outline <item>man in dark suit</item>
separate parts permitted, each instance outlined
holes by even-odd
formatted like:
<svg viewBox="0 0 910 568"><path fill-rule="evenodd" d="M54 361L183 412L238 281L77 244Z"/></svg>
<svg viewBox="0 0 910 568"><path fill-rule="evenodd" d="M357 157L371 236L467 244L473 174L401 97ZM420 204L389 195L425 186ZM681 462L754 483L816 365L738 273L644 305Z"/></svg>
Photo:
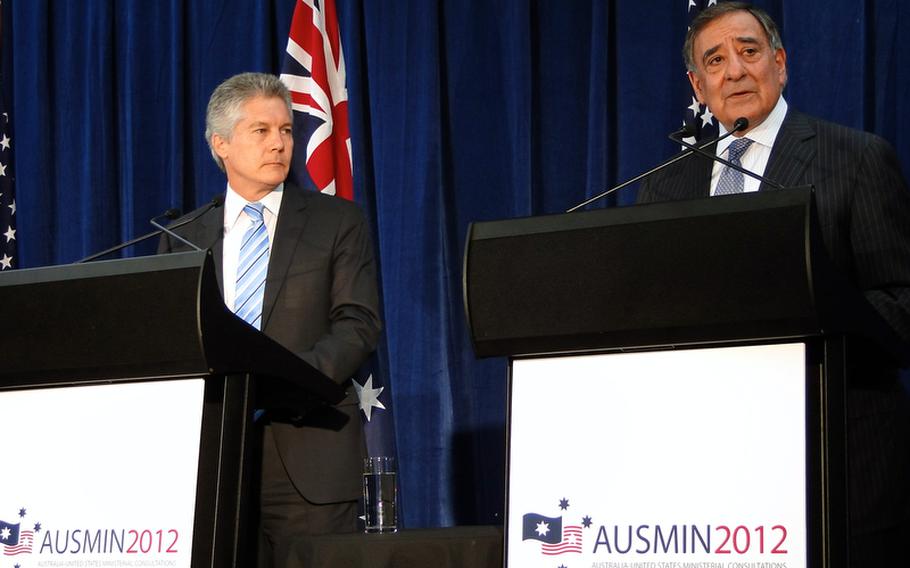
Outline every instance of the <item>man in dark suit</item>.
<svg viewBox="0 0 910 568"><path fill-rule="evenodd" d="M741 2L723 2L700 13L687 34L684 50L689 79L699 102L706 105L721 124L721 133L729 132L738 118L748 118L749 127L715 146L714 152L785 187L814 184L823 239L831 259L903 339L910 343L910 196L893 149L880 137L822 121L789 109L781 93L787 81L786 56L777 26L765 12ZM847 441L851 563L853 567L883 566L901 555L910 532L910 406L895 369L883 369L877 361L852 374L847 396ZM773 188L701 156L693 156L681 161L643 183L639 191L640 203L697 198Z"/></svg>
<svg viewBox="0 0 910 568"><path fill-rule="evenodd" d="M347 422L340 427L336 412L317 412L285 419L267 414L264 420L261 483L261 526L269 549L293 536L355 531L357 527L357 501L361 493L361 475L364 444L356 397L350 378L376 346L381 325L372 243L364 217L356 205L343 199L302 190L286 181L293 148L291 100L289 92L276 76L247 72L230 78L216 88L208 104L205 133L215 160L228 177L224 205L215 208L177 232L191 242L212 249L226 307L348 389L348 397L334 409L348 416ZM175 240L163 239L159 252L179 251L184 247ZM260 552L260 565L266 564L271 551Z"/></svg>

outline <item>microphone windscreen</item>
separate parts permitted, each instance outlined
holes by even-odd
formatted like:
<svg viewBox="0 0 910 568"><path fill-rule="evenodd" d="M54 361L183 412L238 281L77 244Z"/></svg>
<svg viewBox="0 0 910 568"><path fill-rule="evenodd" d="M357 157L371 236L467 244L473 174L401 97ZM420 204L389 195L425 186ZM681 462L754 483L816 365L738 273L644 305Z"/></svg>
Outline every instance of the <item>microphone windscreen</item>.
<svg viewBox="0 0 910 568"><path fill-rule="evenodd" d="M740 117L735 120L732 130L734 132L739 132L744 130L748 128L749 124L749 120L745 117Z"/></svg>

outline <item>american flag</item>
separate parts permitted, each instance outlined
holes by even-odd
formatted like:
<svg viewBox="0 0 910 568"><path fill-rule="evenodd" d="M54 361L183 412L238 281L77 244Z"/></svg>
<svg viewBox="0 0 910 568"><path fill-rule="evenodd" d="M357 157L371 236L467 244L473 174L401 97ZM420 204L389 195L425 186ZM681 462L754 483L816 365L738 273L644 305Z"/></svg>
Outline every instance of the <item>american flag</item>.
<svg viewBox="0 0 910 568"><path fill-rule="evenodd" d="M10 135L12 131L10 117L6 110L4 96L6 90L7 68L8 54L7 50L3 50L2 56L3 66L0 76L0 270L16 268L17 258L16 225L15 221L16 205L14 190L14 185L12 151L12 141ZM0 9L0 46L7 47L3 32L2 11Z"/></svg>
<svg viewBox="0 0 910 568"><path fill-rule="evenodd" d="M291 91L294 123L295 150L290 175L300 186L353 200L353 170L348 115L348 99L346 85L346 71L335 4L335 0L298 0L293 15L281 78Z"/></svg>
<svg viewBox="0 0 910 568"><path fill-rule="evenodd" d="M694 95L690 93L690 103L685 113L684 124L689 132L696 134L683 140L693 145L697 140L706 140L715 137L718 132L716 123L710 110L698 102ZM687 22L691 22L702 10L716 4L718 0L685 0L687 4Z"/></svg>

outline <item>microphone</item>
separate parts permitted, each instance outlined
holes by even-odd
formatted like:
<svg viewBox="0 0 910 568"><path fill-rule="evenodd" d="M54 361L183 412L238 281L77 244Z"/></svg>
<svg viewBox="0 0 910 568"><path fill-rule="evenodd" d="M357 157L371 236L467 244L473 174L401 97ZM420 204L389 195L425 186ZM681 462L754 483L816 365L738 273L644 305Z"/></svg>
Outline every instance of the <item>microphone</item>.
<svg viewBox="0 0 910 568"><path fill-rule="evenodd" d="M682 134L687 133L685 128L672 133L668 136L671 140L698 154L725 165L750 177L757 180L762 183L766 183L776 189L784 189L783 186L758 174L722 158L715 153L704 151L704 145L696 146L689 143L684 140ZM744 117L740 117L735 121L732 129L725 136L744 130L748 127L749 123L748 119ZM717 138L718 142L725 137Z"/></svg>
<svg viewBox="0 0 910 568"><path fill-rule="evenodd" d="M168 210L165 214L156 216L150 219L149 223L158 229L159 229L159 233L164 233L189 246L197 251L201 251L202 249L193 243L182 237L176 233L170 228L160 224L158 221L159 218L165 217L169 219L175 218L167 215L170 212L175 210ZM186 223L182 223L180 226ZM173 227L177 228L178 226Z"/></svg>
<svg viewBox="0 0 910 568"><path fill-rule="evenodd" d="M165 232L171 232L175 229L190 223L194 221L212 209L221 206L224 200L223 196L217 195L209 204L196 214L184 219L178 220L166 230L158 225L159 229L135 238L110 248L83 258L75 262L75 264L89 262L138 243L159 235ZM179 214L179 210L175 209L168 209L168 210L152 219L155 220L164 217L171 219L176 218ZM198 250L202 250L191 243L187 243Z"/></svg>
<svg viewBox="0 0 910 568"><path fill-rule="evenodd" d="M224 201L224 196L218 194L207 205L194 215L184 220L178 220L167 227L158 223L158 219L166 215L161 215L154 217L150 220L151 224L160 230L159 233L164 233L189 246L198 252L204 250L195 244L174 232L174 230L187 224L197 219L212 209L221 206Z"/></svg>
<svg viewBox="0 0 910 568"><path fill-rule="evenodd" d="M733 129L722 136L703 143L697 146L686 144L687 149L643 173L582 202L568 209L565 213L571 213L605 197L627 186L653 175L678 161L697 153L703 153L712 159L718 159L717 157L704 151L704 149L748 127L748 119L740 118L735 121ZM675 136L680 136L689 132L688 127L684 127L670 134L671 140Z"/></svg>

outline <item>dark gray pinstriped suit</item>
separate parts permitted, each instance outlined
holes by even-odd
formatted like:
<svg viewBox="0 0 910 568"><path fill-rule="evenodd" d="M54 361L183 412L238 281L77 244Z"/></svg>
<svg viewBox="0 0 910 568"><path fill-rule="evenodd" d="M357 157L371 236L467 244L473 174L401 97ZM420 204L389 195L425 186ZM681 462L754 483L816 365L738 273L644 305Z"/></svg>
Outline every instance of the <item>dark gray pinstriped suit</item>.
<svg viewBox="0 0 910 568"><path fill-rule="evenodd" d="M910 342L910 195L892 147L880 137L813 118L789 109L775 143L763 176L786 187L811 184L815 186L820 223L825 245L833 262L858 287L905 341ZM910 415L907 400L895 380L897 373L880 374L866 373L848 392L848 442L851 521L853 534L879 530L910 518ZM697 155L683 160L642 183L638 198L640 203L708 197L713 162ZM773 189L763 183L761 190Z"/></svg>

